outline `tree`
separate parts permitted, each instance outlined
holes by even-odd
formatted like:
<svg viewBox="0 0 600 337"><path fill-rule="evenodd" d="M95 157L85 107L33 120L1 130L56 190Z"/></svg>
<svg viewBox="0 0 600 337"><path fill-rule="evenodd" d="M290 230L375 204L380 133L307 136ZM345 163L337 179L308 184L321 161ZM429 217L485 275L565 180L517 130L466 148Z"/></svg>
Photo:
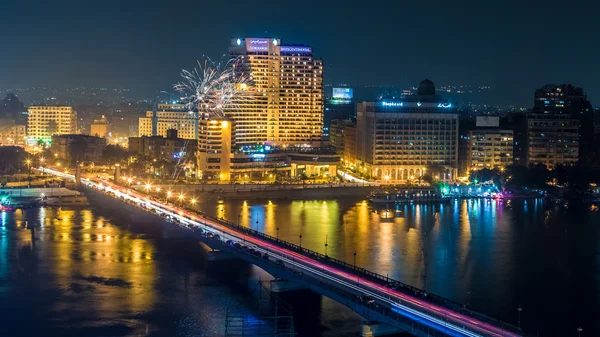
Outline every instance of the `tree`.
<svg viewBox="0 0 600 337"><path fill-rule="evenodd" d="M103 160L107 163L119 163L123 161L128 158L128 154L127 150L120 146L110 144L112 145L107 145L103 153Z"/></svg>
<svg viewBox="0 0 600 337"><path fill-rule="evenodd" d="M25 162L26 159L29 155L23 148L14 146L5 146L0 148L0 174L14 174L18 172L18 170L24 169L26 167Z"/></svg>
<svg viewBox="0 0 600 337"><path fill-rule="evenodd" d="M69 143L69 156L71 166L76 166L77 163L85 160L85 156L87 147L87 143L85 140L81 139L76 139Z"/></svg>

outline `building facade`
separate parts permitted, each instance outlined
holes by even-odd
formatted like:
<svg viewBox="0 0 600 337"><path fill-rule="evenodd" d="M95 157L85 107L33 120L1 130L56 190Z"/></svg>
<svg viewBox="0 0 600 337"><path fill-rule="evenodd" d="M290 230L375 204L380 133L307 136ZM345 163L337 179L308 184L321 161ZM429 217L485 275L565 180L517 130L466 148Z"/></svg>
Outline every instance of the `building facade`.
<svg viewBox="0 0 600 337"><path fill-rule="evenodd" d="M190 113L183 104L157 104L156 116L153 111L146 111L146 117L139 117L139 122L138 137L148 136L159 136L166 137L168 130L173 129L177 130L179 137L185 139L198 139L198 127L194 113Z"/></svg>
<svg viewBox="0 0 600 337"><path fill-rule="evenodd" d="M90 126L90 135L98 137L107 138L112 136L112 126L108 121L104 115L99 119L94 121Z"/></svg>
<svg viewBox="0 0 600 337"><path fill-rule="evenodd" d="M478 129L469 132L470 155L469 159L470 165L470 170L490 169L499 168L504 168L513 164L513 153L514 139L512 130L492 129Z"/></svg>
<svg viewBox="0 0 600 337"><path fill-rule="evenodd" d="M53 154L59 158L64 159L72 163L88 161L96 162L101 160L106 146L106 138L77 134L68 134L66 135L54 135L52 138L50 149Z"/></svg>
<svg viewBox="0 0 600 337"><path fill-rule="evenodd" d="M559 85L553 84L547 84L535 91L534 96L534 106L531 112L536 115L567 115L572 119L577 121L577 127L579 147L578 156L584 158L595 153L594 142L594 112L591 103L587 100L587 96L583 89L569 84L563 84Z"/></svg>
<svg viewBox="0 0 600 337"><path fill-rule="evenodd" d="M456 178L458 163L458 116L457 111L450 102L443 100L435 94L435 87L431 81L425 80L420 83L418 95L408 97L401 101L359 102L357 109L357 134L356 138L357 150L357 169L365 172L379 181L393 183L404 183L421 178L429 166L435 166L443 171L438 179L446 181Z"/></svg>
<svg viewBox="0 0 600 337"><path fill-rule="evenodd" d="M252 99L243 99L224 111L225 116L235 124L233 144L237 147L265 144L273 146L298 146L315 141L320 141L322 136L324 99L323 84L323 61L314 57L311 46L282 44L281 39L265 38L232 38L230 52L231 57L240 60L243 70L252 77Z"/></svg>
<svg viewBox="0 0 600 337"><path fill-rule="evenodd" d="M26 125L11 125L13 126L0 127L0 146L21 146L21 147L25 146L27 138L27 129Z"/></svg>
<svg viewBox="0 0 600 337"><path fill-rule="evenodd" d="M542 164L549 168L553 168L556 165L573 165L577 163L579 158L579 129L580 121L566 114L553 114L531 113L526 116L526 130L527 165L533 165Z"/></svg>
<svg viewBox="0 0 600 337"><path fill-rule="evenodd" d="M77 113L69 106L30 106L28 109L28 137L36 139L50 140L53 135L76 134L77 132Z"/></svg>

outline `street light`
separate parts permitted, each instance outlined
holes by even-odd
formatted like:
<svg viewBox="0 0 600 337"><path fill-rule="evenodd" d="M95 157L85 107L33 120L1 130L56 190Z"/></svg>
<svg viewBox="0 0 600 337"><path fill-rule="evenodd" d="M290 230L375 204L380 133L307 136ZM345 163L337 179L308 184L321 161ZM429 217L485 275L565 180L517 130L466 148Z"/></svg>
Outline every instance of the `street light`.
<svg viewBox="0 0 600 337"><path fill-rule="evenodd" d="M151 188L151 184L150 183L146 183L145 188L146 190L150 190Z"/></svg>
<svg viewBox="0 0 600 337"><path fill-rule="evenodd" d="M302 249L302 237L303 237L300 233L299 237L299 241L300 245L299 243L300 249Z"/></svg>
<svg viewBox="0 0 600 337"><path fill-rule="evenodd" d="M328 256L327 252L328 244L328 235L326 234L325 250L325 254L326 258Z"/></svg>
<svg viewBox="0 0 600 337"><path fill-rule="evenodd" d="M195 205L197 201L194 197L193 199L192 197L191 202L194 206Z"/></svg>
<svg viewBox="0 0 600 337"><path fill-rule="evenodd" d="M581 337L581 333L583 330L581 326L577 328L578 333L578 337Z"/></svg>
<svg viewBox="0 0 600 337"><path fill-rule="evenodd" d="M520 319L522 308L520 304L519 305L518 309L517 307L518 315L518 327L520 330L520 327L521 319Z"/></svg>
<svg viewBox="0 0 600 337"><path fill-rule="evenodd" d="M172 193L173 192L169 190L168 192L167 190L167 198L171 197Z"/></svg>
<svg viewBox="0 0 600 337"><path fill-rule="evenodd" d="M276 238L278 241L278 237L279 227L276 227Z"/></svg>
<svg viewBox="0 0 600 337"><path fill-rule="evenodd" d="M353 254L354 260L354 269L356 269L356 259L357 253L355 250Z"/></svg>
<svg viewBox="0 0 600 337"><path fill-rule="evenodd" d="M27 158L26 163L28 167L28 179L29 181L31 171L30 169L31 161L32 160L28 159Z"/></svg>

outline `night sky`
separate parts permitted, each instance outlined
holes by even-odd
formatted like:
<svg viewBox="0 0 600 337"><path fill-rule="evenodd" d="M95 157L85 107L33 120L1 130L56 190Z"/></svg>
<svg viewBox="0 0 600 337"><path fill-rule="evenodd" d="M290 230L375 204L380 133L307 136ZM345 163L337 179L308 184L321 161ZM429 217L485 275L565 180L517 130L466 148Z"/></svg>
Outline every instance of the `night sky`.
<svg viewBox="0 0 600 337"><path fill-rule="evenodd" d="M533 89L547 83L572 83L585 89L594 106L600 106L600 25L598 1L545 1L531 0L509 1L340 1L334 0L306 1L202 1L118 1L20 1L4 0L0 6L0 89L37 86L100 86L112 88L124 87L149 93L166 88L178 80L181 68L192 68L203 54L216 58L227 52L230 36L270 36L282 38L285 43L305 43L313 46L316 55L325 59L327 84L345 83L363 85L410 86L427 77L439 85L491 85L495 91L490 103L533 106Z"/></svg>

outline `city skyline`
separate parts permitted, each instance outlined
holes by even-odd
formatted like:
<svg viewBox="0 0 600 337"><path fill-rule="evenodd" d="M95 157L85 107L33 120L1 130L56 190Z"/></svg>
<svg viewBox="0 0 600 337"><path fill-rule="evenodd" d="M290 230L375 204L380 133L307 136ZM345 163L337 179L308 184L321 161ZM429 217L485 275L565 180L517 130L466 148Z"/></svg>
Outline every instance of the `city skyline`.
<svg viewBox="0 0 600 337"><path fill-rule="evenodd" d="M452 83L468 85L488 85L494 88L488 104L531 106L531 91L547 83L560 84L569 83L585 89L593 105L600 101L600 85L595 82L593 76L599 70L594 58L593 34L595 24L591 16L597 4L575 5L561 9L561 27L572 26L574 31L553 29L555 8L552 2L520 4L517 11L512 6L482 9L467 4L461 8L442 3L424 5L416 4L388 4L388 10L382 12L377 5L357 6L351 2L329 2L323 6L307 1L301 9L287 4L266 1L260 6L240 3L233 12L216 3L207 4L201 9L192 4L179 6L122 4L72 5L47 5L42 3L25 8L22 4L8 4L1 15L0 25L7 34L4 43L15 47L4 53L0 68L5 75L0 81L0 88L40 86L57 87L73 86L126 87L150 93L166 88L177 81L180 71L205 55L216 57L227 52L228 41L233 37L262 36L284 38L289 43L306 43L314 48L316 57L322 57L326 68L325 84L375 85L404 87L428 77L437 83ZM198 15L181 18L181 8ZM28 20L20 20L18 13L26 13ZM286 20L273 19L284 15ZM583 46L576 50L571 46Z"/></svg>

